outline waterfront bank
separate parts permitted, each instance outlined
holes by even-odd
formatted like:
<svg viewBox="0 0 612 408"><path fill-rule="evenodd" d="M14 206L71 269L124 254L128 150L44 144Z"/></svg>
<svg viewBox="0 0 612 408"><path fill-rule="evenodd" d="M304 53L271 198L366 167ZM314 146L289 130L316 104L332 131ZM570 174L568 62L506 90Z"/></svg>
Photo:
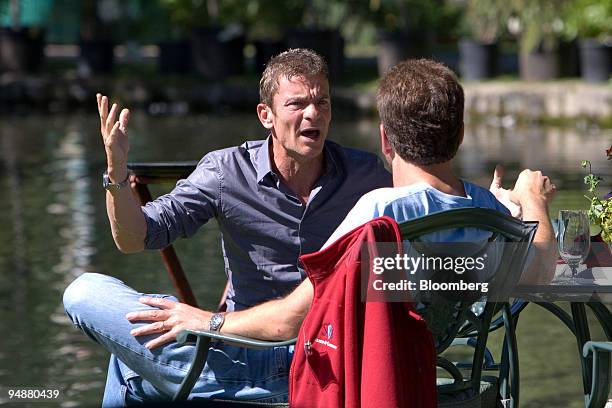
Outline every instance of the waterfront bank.
<svg viewBox="0 0 612 408"><path fill-rule="evenodd" d="M195 112L252 111L259 100L257 81L249 80L210 82L191 77L184 78L142 77L60 78L53 76L24 77L4 75L0 80L0 113L27 113L31 111L53 112L68 112L81 109L90 110L96 107L92 102L97 91L102 91L127 106L144 109L153 115L180 114ZM466 97L466 113L470 116L480 118L505 118L511 121L535 121L539 122L585 120L607 127L612 127L612 82L594 85L575 80L535 83L507 80L509 81L464 82ZM336 86L332 88L334 108L339 111L375 115L375 96L374 83L364 86Z"/></svg>

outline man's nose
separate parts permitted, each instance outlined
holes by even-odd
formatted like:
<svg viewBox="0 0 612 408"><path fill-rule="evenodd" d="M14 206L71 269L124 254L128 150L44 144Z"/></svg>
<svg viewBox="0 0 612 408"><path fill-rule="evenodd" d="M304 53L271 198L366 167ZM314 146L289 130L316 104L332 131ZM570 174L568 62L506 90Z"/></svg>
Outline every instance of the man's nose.
<svg viewBox="0 0 612 408"><path fill-rule="evenodd" d="M306 119L313 120L317 118L319 114L319 110L315 103L309 103L305 108L303 112L305 120Z"/></svg>

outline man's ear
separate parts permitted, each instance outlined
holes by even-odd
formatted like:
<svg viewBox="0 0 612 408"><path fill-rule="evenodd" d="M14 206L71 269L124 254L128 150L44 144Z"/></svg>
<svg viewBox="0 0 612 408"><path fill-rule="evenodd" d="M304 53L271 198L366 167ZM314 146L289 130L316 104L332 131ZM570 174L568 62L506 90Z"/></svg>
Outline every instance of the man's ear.
<svg viewBox="0 0 612 408"><path fill-rule="evenodd" d="M271 107L263 103L259 103L256 108L258 117L262 125L267 129L272 129L273 125L273 113Z"/></svg>
<svg viewBox="0 0 612 408"><path fill-rule="evenodd" d="M388 164L391 165L392 161L395 156L395 152L393 148L388 140L384 127L385 126L380 122L379 127L381 142L381 150Z"/></svg>

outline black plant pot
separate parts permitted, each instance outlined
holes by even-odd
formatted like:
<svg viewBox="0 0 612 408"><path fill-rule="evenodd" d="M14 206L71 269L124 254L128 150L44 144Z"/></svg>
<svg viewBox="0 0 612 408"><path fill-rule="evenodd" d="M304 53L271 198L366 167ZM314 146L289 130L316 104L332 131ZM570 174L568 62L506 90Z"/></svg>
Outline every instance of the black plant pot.
<svg viewBox="0 0 612 408"><path fill-rule="evenodd" d="M523 53L520 54L520 76L522 80L529 81L540 81L560 78L560 62L559 53L557 48L550 50L540 46L528 53L527 54Z"/></svg>
<svg viewBox="0 0 612 408"><path fill-rule="evenodd" d="M29 73L38 72L43 64L44 58L44 37L45 35L44 30L33 28L23 28L16 30L9 28L0 28L0 72L8 72Z"/></svg>
<svg viewBox="0 0 612 408"><path fill-rule="evenodd" d="M378 71L381 76L390 68L402 61L409 58L415 58L430 57L429 39L427 33L422 31L396 31L390 32L381 30L378 34Z"/></svg>
<svg viewBox="0 0 612 408"><path fill-rule="evenodd" d="M474 40L464 39L459 42L459 67L461 76L465 80L479 80L491 78L497 75L498 47L497 43L482 43Z"/></svg>
<svg viewBox="0 0 612 408"><path fill-rule="evenodd" d="M287 32L285 38L285 43L288 48L306 48L314 50L325 58L328 64L330 79L336 79L340 78L344 70L344 40L338 30L308 29L295 29Z"/></svg>
<svg viewBox="0 0 612 408"><path fill-rule="evenodd" d="M579 46L581 69L582 78L586 81L591 82L598 82L607 81L610 77L612 57L611 56L611 47L596 40L592 39L583 39L579 41Z"/></svg>
<svg viewBox="0 0 612 408"><path fill-rule="evenodd" d="M191 68L191 43L187 40L167 40L159 43L159 60L158 58L159 71L163 74L180 74L189 72Z"/></svg>
<svg viewBox="0 0 612 408"><path fill-rule="evenodd" d="M580 75L579 66L579 54L577 41L561 41L559 45L560 71L560 77L577 77Z"/></svg>
<svg viewBox="0 0 612 408"><path fill-rule="evenodd" d="M80 40L80 53L79 64L88 72L92 74L108 74L112 72L114 64L114 45L111 40L101 39L96 40Z"/></svg>
<svg viewBox="0 0 612 408"><path fill-rule="evenodd" d="M261 39L253 42L255 49L255 69L258 74L262 74L268 61L273 57L277 55L283 51L286 47L282 41L275 40L271 39Z"/></svg>
<svg viewBox="0 0 612 408"><path fill-rule="evenodd" d="M192 57L192 66L195 72L208 79L221 79L227 76L236 75L241 75L244 71L244 55L245 37L242 29L220 28L198 28L193 31L191 47Z"/></svg>

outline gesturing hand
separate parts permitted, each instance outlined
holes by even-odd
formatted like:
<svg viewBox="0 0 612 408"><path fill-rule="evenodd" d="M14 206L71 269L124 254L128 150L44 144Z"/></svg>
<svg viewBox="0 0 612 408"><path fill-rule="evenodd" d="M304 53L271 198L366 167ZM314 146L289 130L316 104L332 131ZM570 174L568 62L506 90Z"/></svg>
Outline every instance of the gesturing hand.
<svg viewBox="0 0 612 408"><path fill-rule="evenodd" d="M209 321L212 313L185 304L162 298L143 297L138 300L143 304L159 308L158 310L150 310L133 312L127 313L126 318L131 322L147 321L151 323L135 329L130 332L135 337L160 333L164 333L163 334L145 344L148 349L152 349L176 340L176 335L184 329L197 330L208 329Z"/></svg>
<svg viewBox="0 0 612 408"><path fill-rule="evenodd" d="M108 98L97 92L96 96L100 118L101 132L105 148L107 159L108 172L112 182L119 183L123 181L127 176L127 162L129 146L127 134L127 126L129 119L129 109L123 109L119 116L119 120L115 121L118 108L118 104L113 104L108 113Z"/></svg>
<svg viewBox="0 0 612 408"><path fill-rule="evenodd" d="M515 201L518 200L522 201L537 198L544 200L549 205L552 201L556 192L556 186L553 184L548 176L543 175L541 171L533 171L526 169L519 174L513 190L513 194L515 197Z"/></svg>
<svg viewBox="0 0 612 408"><path fill-rule="evenodd" d="M502 166L498 164L495 169L493 178L492 182L490 186L490 192L493 193L496 198L509 209L513 217L520 218L522 214L521 207L514 197L512 190L504 189L502 186L502 179L504 174L504 170Z"/></svg>

